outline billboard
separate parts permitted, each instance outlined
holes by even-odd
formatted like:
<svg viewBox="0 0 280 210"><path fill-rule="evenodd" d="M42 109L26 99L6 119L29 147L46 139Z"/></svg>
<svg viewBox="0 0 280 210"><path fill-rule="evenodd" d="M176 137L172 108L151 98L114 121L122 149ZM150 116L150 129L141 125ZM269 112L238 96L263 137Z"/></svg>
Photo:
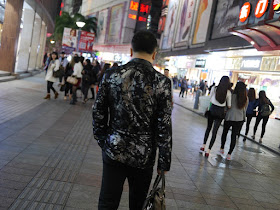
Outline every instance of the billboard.
<svg viewBox="0 0 280 210"><path fill-rule="evenodd" d="M122 27L123 27L124 11L125 7L124 3L123 3L112 7L110 13L110 18L108 33L107 42L109 43L116 44L120 43L121 39Z"/></svg>
<svg viewBox="0 0 280 210"><path fill-rule="evenodd" d="M204 43L206 40L207 32L209 24L210 16L213 3L213 0L200 0L198 6L198 10L196 16L196 20L193 37L192 44L197 44Z"/></svg>
<svg viewBox="0 0 280 210"><path fill-rule="evenodd" d="M62 42L62 46L66 49L71 49L75 50L77 47L78 31L75 29L68 28L64 28L64 30Z"/></svg>
<svg viewBox="0 0 280 210"><path fill-rule="evenodd" d="M103 9L105 10L100 11L98 15L97 32L97 43L102 44L104 44L105 43L106 33L108 18L108 9Z"/></svg>
<svg viewBox="0 0 280 210"><path fill-rule="evenodd" d="M230 36L228 29L237 26L239 20L240 6L239 0L219 0L217 6L216 14L215 15L213 27L212 32L211 39L214 39L223 37Z"/></svg>
<svg viewBox="0 0 280 210"><path fill-rule="evenodd" d="M79 43L79 51L82 52L92 52L93 48L94 41L95 37L95 33L85 32L87 31L81 31Z"/></svg>
<svg viewBox="0 0 280 210"><path fill-rule="evenodd" d="M182 9L179 15L178 20L178 25L176 33L175 46L176 47L183 46L187 46L187 42L190 36L191 26L194 13L195 4L195 0L183 0L182 3Z"/></svg>
<svg viewBox="0 0 280 210"><path fill-rule="evenodd" d="M176 16L179 5L179 1L177 0L170 0L169 2L168 9L169 7L168 12L165 24L166 24L162 38L162 49L169 49L171 48L174 35L176 20Z"/></svg>

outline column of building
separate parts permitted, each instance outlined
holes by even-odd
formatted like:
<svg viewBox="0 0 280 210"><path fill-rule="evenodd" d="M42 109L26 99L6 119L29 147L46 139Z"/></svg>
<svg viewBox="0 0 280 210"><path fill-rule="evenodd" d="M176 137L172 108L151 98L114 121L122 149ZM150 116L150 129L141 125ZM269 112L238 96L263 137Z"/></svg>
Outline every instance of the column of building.
<svg viewBox="0 0 280 210"><path fill-rule="evenodd" d="M36 61L36 69L38 69L42 67L43 63L44 52L46 40L47 28L44 22L42 20L42 23L40 35L39 50Z"/></svg>

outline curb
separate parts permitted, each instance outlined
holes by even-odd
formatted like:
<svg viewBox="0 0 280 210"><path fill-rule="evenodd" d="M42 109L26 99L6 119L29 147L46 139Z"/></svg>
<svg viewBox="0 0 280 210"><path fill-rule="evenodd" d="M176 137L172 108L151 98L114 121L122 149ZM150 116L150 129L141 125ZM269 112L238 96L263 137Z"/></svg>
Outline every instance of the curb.
<svg viewBox="0 0 280 210"><path fill-rule="evenodd" d="M280 151L278 151L269 147L265 145L261 144L258 142L249 137L246 137L247 140L249 140L254 143L257 144L262 147L270 151L271 152L280 156ZM195 110L192 109L179 104L175 102L174 103L174 104L194 113L204 118L205 118L203 114L195 111ZM240 134L240 136L245 137L245 135L244 134Z"/></svg>

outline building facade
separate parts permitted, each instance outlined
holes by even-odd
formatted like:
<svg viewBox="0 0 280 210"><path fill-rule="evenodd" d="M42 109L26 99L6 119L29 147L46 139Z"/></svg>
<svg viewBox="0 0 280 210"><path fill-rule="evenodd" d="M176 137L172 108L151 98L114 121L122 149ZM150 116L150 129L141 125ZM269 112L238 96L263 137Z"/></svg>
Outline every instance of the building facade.
<svg viewBox="0 0 280 210"><path fill-rule="evenodd" d="M58 14L61 1L53 0L35 1L37 0L0 0L0 10L4 12L0 19L1 30L0 31L1 36L0 43L0 70L6 71L14 73L24 72L42 67L44 51L47 35L53 33L55 24L55 18Z"/></svg>

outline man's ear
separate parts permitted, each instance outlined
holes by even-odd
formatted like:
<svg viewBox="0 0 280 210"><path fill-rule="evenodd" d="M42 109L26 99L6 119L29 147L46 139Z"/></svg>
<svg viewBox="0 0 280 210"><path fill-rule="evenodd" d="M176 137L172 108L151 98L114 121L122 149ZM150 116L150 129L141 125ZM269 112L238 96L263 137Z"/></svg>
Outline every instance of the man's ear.
<svg viewBox="0 0 280 210"><path fill-rule="evenodd" d="M133 50L134 49L130 48L130 54L132 58L133 56Z"/></svg>
<svg viewBox="0 0 280 210"><path fill-rule="evenodd" d="M155 51L152 56L152 59L155 60L157 53L156 51Z"/></svg>

